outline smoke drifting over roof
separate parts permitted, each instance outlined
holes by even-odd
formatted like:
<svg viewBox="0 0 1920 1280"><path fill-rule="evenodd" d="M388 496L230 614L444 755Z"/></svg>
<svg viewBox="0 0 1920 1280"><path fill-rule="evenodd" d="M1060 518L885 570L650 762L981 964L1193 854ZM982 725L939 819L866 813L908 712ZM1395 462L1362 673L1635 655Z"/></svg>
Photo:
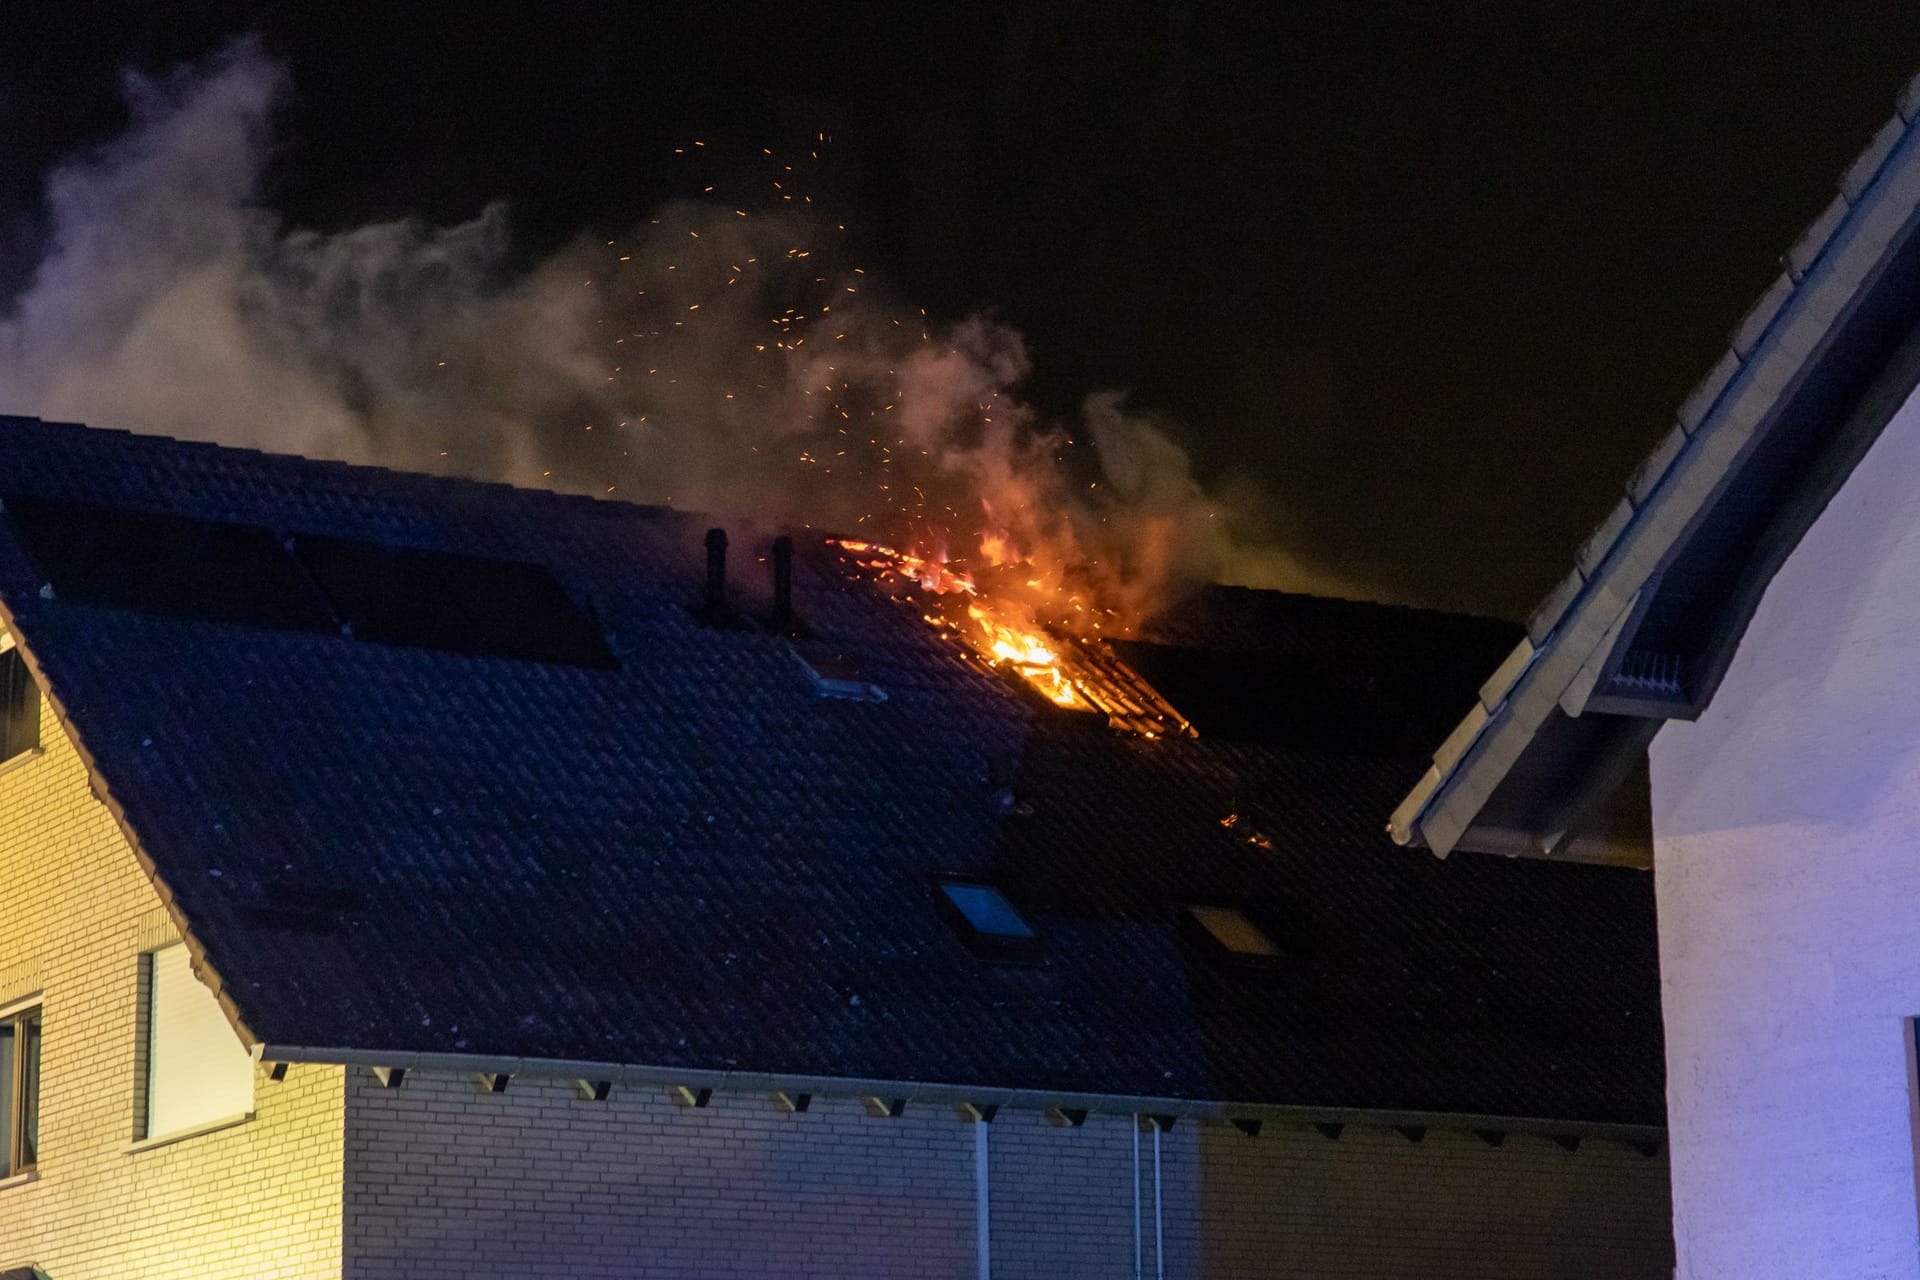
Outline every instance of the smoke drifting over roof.
<svg viewBox="0 0 1920 1280"><path fill-rule="evenodd" d="M0 323L0 410L317 456L455 473L806 523L979 561L983 532L1055 566L1074 566L1106 607L1135 615L1183 583L1209 578L1299 589L1342 590L1280 550L1246 545L1242 530L1261 527L1259 499L1222 502L1204 493L1167 425L1128 412L1118 391L1089 395L1079 422L1046 423L1016 398L1029 361L1020 335L986 317L941 326L891 295L879 268L851 258L842 217L808 200L813 151L755 156L715 187L657 210L625 238L586 237L530 268L516 265L504 206L449 227L401 219L330 232L290 229L257 199L272 149L271 114L292 86L254 41L239 41L215 58L163 78L125 77L135 121L123 137L56 170L47 187L49 239L27 287Z"/></svg>

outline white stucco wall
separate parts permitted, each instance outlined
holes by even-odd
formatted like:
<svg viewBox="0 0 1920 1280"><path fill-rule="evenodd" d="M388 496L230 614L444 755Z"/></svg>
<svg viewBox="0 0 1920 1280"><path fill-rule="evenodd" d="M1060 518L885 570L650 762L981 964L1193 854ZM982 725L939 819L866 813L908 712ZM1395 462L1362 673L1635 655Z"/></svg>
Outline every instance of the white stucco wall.
<svg viewBox="0 0 1920 1280"><path fill-rule="evenodd" d="M1908 402L1775 578L1710 709L1697 723L1668 725L1652 746L1653 813L1679 1277L1920 1278L1905 1019L1920 1013L1920 404Z"/></svg>

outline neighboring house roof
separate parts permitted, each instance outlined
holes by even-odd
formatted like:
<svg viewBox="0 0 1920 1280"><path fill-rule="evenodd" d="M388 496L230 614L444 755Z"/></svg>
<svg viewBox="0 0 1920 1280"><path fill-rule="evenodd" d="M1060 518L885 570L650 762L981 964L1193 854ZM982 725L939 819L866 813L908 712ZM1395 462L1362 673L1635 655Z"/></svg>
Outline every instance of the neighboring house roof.
<svg viewBox="0 0 1920 1280"><path fill-rule="evenodd" d="M1650 882L1611 868L1428 858L1388 843L1376 817L1419 773L1417 749L1515 635L1508 625L1403 609L1216 589L1170 613L1125 650L1200 727L1198 740L1129 738L1029 698L813 540L796 557L794 599L813 646L851 657L886 701L823 699L786 638L752 622L763 600L757 543L735 528L736 626L708 626L699 615L703 522L678 512L14 419L0 419L0 607L243 1036L275 1057L374 1063L539 1060L678 1072L941 1083L1028 1091L1660 1125L1664 1082ZM605 638L607 663L575 636L564 661L527 661L343 637L265 586L278 538L339 549L354 540L544 566ZM220 580L161 584L152 565L104 587L99 553L56 567L112 519L73 517L64 502L221 522L151 536L201 538ZM980 959L941 918L931 877L941 872L992 880L1041 937L1038 966ZM1182 912L1185 903L1238 905L1279 952L1259 968L1225 962ZM995 804L995 760L1012 761L1016 805Z"/></svg>
<svg viewBox="0 0 1920 1280"><path fill-rule="evenodd" d="M1455 848L1538 854L1561 852L1580 839L1600 803L1631 770L1643 767L1645 747L1662 722L1696 717L1710 701L1769 580L1875 437L1920 381L1920 238L1920 79L1901 96L1898 110L1841 179L1837 197L1785 255L1783 272L1734 331L1730 349L1680 406L1677 423L1628 482L1626 495L1579 550L1574 569L1531 617L1526 635L1482 687L1478 702L1442 744L1425 776L1393 813L1388 826L1395 840L1445 853Z"/></svg>

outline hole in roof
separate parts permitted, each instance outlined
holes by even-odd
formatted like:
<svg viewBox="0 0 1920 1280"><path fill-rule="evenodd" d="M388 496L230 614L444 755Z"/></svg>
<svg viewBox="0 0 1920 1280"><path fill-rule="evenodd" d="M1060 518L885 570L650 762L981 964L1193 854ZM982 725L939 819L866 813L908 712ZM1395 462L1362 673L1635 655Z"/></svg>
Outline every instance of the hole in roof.
<svg viewBox="0 0 1920 1280"><path fill-rule="evenodd" d="M326 604L268 528L130 511L11 494L4 499L6 517L41 574L51 584L55 599L141 612L305 631L331 631L336 628Z"/></svg>
<svg viewBox="0 0 1920 1280"><path fill-rule="evenodd" d="M358 640L607 669L618 666L597 627L546 569L530 564L315 535L301 535L293 541L293 553L308 570Z"/></svg>
<svg viewBox="0 0 1920 1280"><path fill-rule="evenodd" d="M1002 960L1029 960L1038 958L1041 943L1035 931L996 887L980 882L943 878L938 883L942 915L959 936L978 954L986 958Z"/></svg>
<svg viewBox="0 0 1920 1280"><path fill-rule="evenodd" d="M1188 912L1213 940L1235 956L1252 959L1277 959L1280 953L1272 941L1239 910L1228 907L1194 905L1187 908Z"/></svg>

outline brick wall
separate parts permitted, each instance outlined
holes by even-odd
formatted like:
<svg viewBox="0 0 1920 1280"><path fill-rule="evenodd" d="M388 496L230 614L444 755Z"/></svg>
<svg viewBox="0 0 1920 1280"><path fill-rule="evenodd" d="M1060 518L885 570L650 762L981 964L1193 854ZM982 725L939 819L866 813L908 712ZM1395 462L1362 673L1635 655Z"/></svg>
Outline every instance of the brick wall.
<svg viewBox="0 0 1920 1280"><path fill-rule="evenodd" d="M1920 1013L1920 678L1920 407L1910 400L1895 416L1770 584L1711 707L1694 723L1665 727L1651 750L1658 906L1679 1274L1689 1279L1773 1277L1920 1278L1905 1020Z"/></svg>
<svg viewBox="0 0 1920 1280"><path fill-rule="evenodd" d="M0 772L0 1006L38 991L45 1016L38 1177L0 1188L0 1269L35 1262L54 1280L314 1278L339 1275L342 1069L294 1066L283 1083L257 1082L255 1118L243 1125L131 1154L138 1093L138 954L173 937L165 913L108 812L89 792L86 770L47 709L42 712L43 755Z"/></svg>
<svg viewBox="0 0 1920 1280"><path fill-rule="evenodd" d="M481 1092L470 1078L416 1072L400 1090L379 1089L367 1071L296 1065L282 1083L258 1079L253 1121L163 1147L130 1153L137 1110L137 955L172 936L157 901L106 810L89 795L84 767L46 715L46 755L0 774L0 1004L40 990L46 1026L39 1177L0 1189L0 1267L37 1262L53 1280L225 1279L434 1277L975 1276L974 1131L944 1110L913 1106L899 1119L869 1119L850 1101L820 1099L807 1114L781 1115L759 1096L718 1095L702 1110L678 1105L662 1090L619 1090L605 1103L582 1101L564 1083L517 1080L504 1096ZM1273 1128L1251 1140L1228 1128L1183 1123L1163 1141L1166 1272L1171 1276L1666 1277L1666 1164L1601 1142L1572 1153L1518 1134L1495 1150L1466 1135L1434 1132L1417 1146L1390 1132L1350 1127L1337 1143L1309 1129ZM1050 1129L1037 1113L1007 1111L989 1129L994 1275L1001 1277L1127 1276L1133 1264L1132 1128L1124 1117L1092 1116L1082 1129ZM1153 1274L1151 1135L1142 1137L1143 1238Z"/></svg>
<svg viewBox="0 0 1920 1280"><path fill-rule="evenodd" d="M846 1099L818 1099L806 1114L781 1114L759 1096L715 1094L707 1108L688 1108L660 1089L617 1090L608 1102L583 1101L564 1083L515 1080L506 1095L483 1092L471 1077L413 1073L395 1090L356 1070L347 1084L347 1280L448 1277L970 1277L976 1275L974 1127L930 1105L880 1120ZM1166 1275L1178 1277L1627 1277L1666 1280L1671 1271L1665 1161L1599 1141L1570 1153L1541 1138L1512 1134L1498 1150L1467 1134L1432 1132L1417 1146L1391 1131L1351 1127L1335 1142L1310 1128L1272 1127L1253 1140L1228 1127L1181 1122L1162 1142ZM1003 1111L988 1129L993 1275L1008 1280L1130 1276L1134 1245L1132 1128L1126 1117L1092 1116L1081 1129L1051 1128L1037 1112ZM1152 1135L1141 1136L1143 1227L1147 1274L1153 1274Z"/></svg>
<svg viewBox="0 0 1920 1280"><path fill-rule="evenodd" d="M1181 1277L1424 1277L1486 1280L1499 1277L1668 1278L1673 1267L1665 1162L1619 1144L1594 1141L1570 1153L1544 1137L1511 1133L1497 1149L1467 1132L1432 1130L1416 1145L1392 1129L1348 1125L1336 1142L1307 1126L1268 1126L1254 1139L1227 1125L1181 1123L1162 1137L1162 1215L1167 1275ZM1091 1117L1083 1130L1051 1130L1032 1117L1008 1113L992 1126L995 1277L1106 1277L1129 1274L1132 1263L1132 1128L1126 1117ZM1140 1135L1147 1272L1153 1274L1152 1136Z"/></svg>

